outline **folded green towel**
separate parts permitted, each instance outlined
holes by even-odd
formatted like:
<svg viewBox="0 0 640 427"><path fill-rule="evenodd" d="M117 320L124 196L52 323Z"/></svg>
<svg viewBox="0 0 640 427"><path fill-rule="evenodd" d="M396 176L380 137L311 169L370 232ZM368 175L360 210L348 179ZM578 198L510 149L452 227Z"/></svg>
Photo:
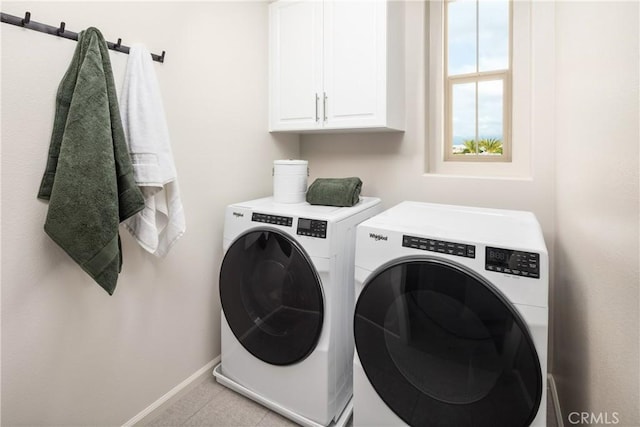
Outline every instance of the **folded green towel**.
<svg viewBox="0 0 640 427"><path fill-rule="evenodd" d="M356 177L351 177L347 178L319 178L314 181L308 189L306 195L306 201L313 205L323 205L345 207L349 207L358 203L362 185L362 181Z"/></svg>
<svg viewBox="0 0 640 427"><path fill-rule="evenodd" d="M59 86L56 99L56 109L47 165L37 198L49 200L49 207L44 228L48 235L74 259L93 279L111 295L114 291L122 263L121 249L118 228L120 222L135 214L144 208L144 199L134 180L132 166L123 132L107 45L101 33L96 28L89 28L81 33L72 61Z"/></svg>

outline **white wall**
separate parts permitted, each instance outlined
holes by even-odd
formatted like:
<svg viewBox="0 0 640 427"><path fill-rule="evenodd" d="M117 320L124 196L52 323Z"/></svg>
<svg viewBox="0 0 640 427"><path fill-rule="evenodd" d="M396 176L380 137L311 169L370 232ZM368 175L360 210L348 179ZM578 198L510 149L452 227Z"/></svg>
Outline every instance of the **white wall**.
<svg viewBox="0 0 640 427"><path fill-rule="evenodd" d="M617 411L620 425L640 425L639 276L639 152L640 88L639 2L558 2L557 7L557 95L556 278L555 295L556 309L555 376L566 425L570 412L608 413L610 422Z"/></svg>
<svg viewBox="0 0 640 427"><path fill-rule="evenodd" d="M186 3L3 2L2 11L16 16L30 10L34 21L55 24L63 20L73 32L93 25L101 29L107 40L123 39L123 45L143 41L154 54L166 50L166 62L155 66L165 103L187 222L187 232L165 259L156 259L142 250L122 228L124 266L114 296L110 296L95 283L42 231L48 205L35 198L45 165L54 112L54 96L77 43L2 23L2 307L2 421L4 425L117 425L127 421L219 354L219 305L217 281L221 256L224 205L271 193L271 171L272 159L298 157L298 137L267 134L267 2ZM127 55L110 52L117 82L122 80Z"/></svg>

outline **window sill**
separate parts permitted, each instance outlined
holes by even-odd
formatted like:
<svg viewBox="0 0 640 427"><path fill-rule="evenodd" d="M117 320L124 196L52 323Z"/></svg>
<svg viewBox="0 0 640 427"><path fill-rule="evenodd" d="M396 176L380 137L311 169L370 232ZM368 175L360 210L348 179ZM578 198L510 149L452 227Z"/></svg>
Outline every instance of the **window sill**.
<svg viewBox="0 0 640 427"><path fill-rule="evenodd" d="M529 176L507 176L485 175L473 175L461 174L439 173L425 173L421 175L428 179L449 179L470 180L474 181L481 180L506 181L519 182L529 182L533 181L533 177Z"/></svg>

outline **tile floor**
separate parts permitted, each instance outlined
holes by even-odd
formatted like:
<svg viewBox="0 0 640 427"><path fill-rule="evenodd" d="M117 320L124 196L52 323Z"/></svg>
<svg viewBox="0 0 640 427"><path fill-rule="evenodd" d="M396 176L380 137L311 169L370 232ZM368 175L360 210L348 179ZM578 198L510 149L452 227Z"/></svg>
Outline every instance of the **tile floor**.
<svg viewBox="0 0 640 427"><path fill-rule="evenodd" d="M297 426L297 424L227 388L216 382L215 378L211 375L183 397L145 425L152 427L187 426L232 427L251 427L255 426L266 427L281 427Z"/></svg>
<svg viewBox="0 0 640 427"><path fill-rule="evenodd" d="M298 425L285 418L217 383L213 376L203 381L178 401L159 414L146 425L152 427L187 426L235 427L293 427ZM554 409L548 398L547 411L548 427L557 427ZM346 427L352 427L352 419L350 419Z"/></svg>

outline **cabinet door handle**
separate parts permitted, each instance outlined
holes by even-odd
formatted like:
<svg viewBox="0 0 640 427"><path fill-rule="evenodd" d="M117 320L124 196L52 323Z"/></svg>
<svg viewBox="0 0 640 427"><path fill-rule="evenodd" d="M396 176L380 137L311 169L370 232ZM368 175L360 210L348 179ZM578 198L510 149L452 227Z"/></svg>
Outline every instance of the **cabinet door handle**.
<svg viewBox="0 0 640 427"><path fill-rule="evenodd" d="M319 96L317 92L315 95L315 119L316 123L319 122L318 105L319 100Z"/></svg>
<svg viewBox="0 0 640 427"><path fill-rule="evenodd" d="M327 114L327 102L328 98L326 94L326 92L324 92L323 95L324 95L323 104L323 119L325 123L327 120L328 115Z"/></svg>

